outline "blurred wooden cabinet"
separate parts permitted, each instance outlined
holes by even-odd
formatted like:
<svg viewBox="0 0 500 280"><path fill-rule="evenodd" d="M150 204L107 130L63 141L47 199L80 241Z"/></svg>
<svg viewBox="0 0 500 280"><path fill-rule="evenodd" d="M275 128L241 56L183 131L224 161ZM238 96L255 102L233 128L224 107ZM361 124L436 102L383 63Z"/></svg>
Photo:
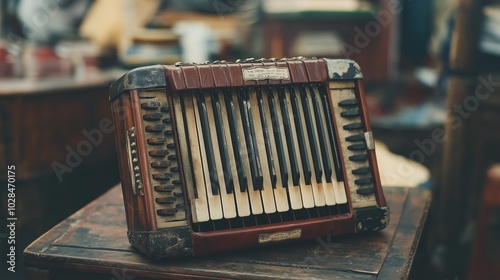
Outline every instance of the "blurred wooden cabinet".
<svg viewBox="0 0 500 280"><path fill-rule="evenodd" d="M264 56L279 58L283 57L306 56L348 58L357 61L363 71L366 83L385 83L393 77L397 60L397 29L402 6L398 0L378 0L376 1L367 1L370 5L366 8L351 10L309 10L291 12L290 9L283 9L285 12L269 13L264 16L262 26Z"/></svg>
<svg viewBox="0 0 500 280"><path fill-rule="evenodd" d="M55 224L80 208L119 181L118 168L113 132L108 124L104 132L100 127L102 122L111 124L111 111L108 99L108 88L112 79L103 75L76 81L70 79L24 80L0 80L0 182L7 182L7 167L15 164L16 226L16 245L19 250ZM1 217L5 217L7 209L7 186L0 189ZM7 229L1 229L0 234L5 234Z"/></svg>
<svg viewBox="0 0 500 280"><path fill-rule="evenodd" d="M460 0L458 3L450 53L450 64L451 76L448 81L447 96L448 114L446 124L442 178L434 191L436 216L436 236L435 265L445 277L454 278L458 276L460 280L467 272L471 245L474 239L475 229L481 206L483 189L488 168L493 164L500 162L500 83L500 75L498 71L498 58L491 58L479 52L478 45L482 31L484 5L489 1L477 0ZM476 276L470 279L487 279ZM495 254L500 255L497 246ZM497 243L500 237L495 236Z"/></svg>
<svg viewBox="0 0 500 280"><path fill-rule="evenodd" d="M55 172L51 164L58 162L73 170L76 168L67 165L66 158L71 151L81 149L85 151L80 155L82 159L79 165L94 164L114 156L114 139L112 133L103 133L102 139L97 139L99 143L91 143L90 150L81 142L89 141L84 131L90 132L99 128L100 122L104 119L111 119L110 105L108 99L108 88L110 81L98 79L79 83L70 81L47 80L43 81L35 81L13 80L0 81L0 169L5 170L7 165L16 164L17 180L28 180ZM72 172L64 172L62 179ZM5 178L3 172L0 178Z"/></svg>

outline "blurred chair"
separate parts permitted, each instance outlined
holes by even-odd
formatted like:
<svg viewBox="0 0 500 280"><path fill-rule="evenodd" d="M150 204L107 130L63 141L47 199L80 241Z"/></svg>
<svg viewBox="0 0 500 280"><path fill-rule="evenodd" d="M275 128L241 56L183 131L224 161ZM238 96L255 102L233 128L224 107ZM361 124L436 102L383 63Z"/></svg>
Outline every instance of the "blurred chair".
<svg viewBox="0 0 500 280"><path fill-rule="evenodd" d="M471 244L474 238L475 228L479 210L482 206L482 188L485 184L484 173L492 163L500 162L500 130L498 125L500 121L500 75L495 73L500 69L494 58L479 51L478 44L481 39L484 7L491 1L475 0L459 0L457 9L450 53L450 65L451 75L448 83L447 96L448 117L447 115L443 163L440 182L434 192L436 216L436 245L432 265L446 277L466 277Z"/></svg>
<svg viewBox="0 0 500 280"><path fill-rule="evenodd" d="M469 265L468 279L500 279L500 164L496 164L489 169L486 176L486 183L483 189L481 204L478 218L476 226L476 235L472 247Z"/></svg>

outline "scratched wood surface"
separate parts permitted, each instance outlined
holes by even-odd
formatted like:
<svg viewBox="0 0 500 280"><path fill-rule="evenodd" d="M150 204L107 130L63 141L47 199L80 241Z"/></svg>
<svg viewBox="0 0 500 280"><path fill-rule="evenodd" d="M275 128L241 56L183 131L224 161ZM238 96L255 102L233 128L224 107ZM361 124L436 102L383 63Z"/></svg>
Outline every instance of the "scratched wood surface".
<svg viewBox="0 0 500 280"><path fill-rule="evenodd" d="M295 244L273 246L265 249L243 251L204 257L171 261L151 261L136 251L129 245L126 235L126 224L120 187L114 188L55 227L29 246L24 253L24 263L26 267L26 276L30 279L191 279L313 279L404 279L408 277L426 217L430 201L430 191L417 188L388 188L384 190L388 203L391 208L391 220L389 226L381 232L352 236L328 237Z"/></svg>

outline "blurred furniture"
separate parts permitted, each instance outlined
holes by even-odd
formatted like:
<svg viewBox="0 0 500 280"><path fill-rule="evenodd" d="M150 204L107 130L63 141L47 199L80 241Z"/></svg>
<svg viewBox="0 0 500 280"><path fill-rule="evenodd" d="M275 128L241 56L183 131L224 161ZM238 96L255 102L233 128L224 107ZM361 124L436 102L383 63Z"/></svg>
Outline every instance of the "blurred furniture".
<svg viewBox="0 0 500 280"><path fill-rule="evenodd" d="M83 130L99 129L99 122L105 118L111 119L110 105L107 97L109 85L114 78L100 73L78 80L70 78L35 80L14 79L0 80L0 168L5 170L7 165L16 164L17 180L27 180L55 172L51 166L54 160L64 164L68 153L67 146L75 150L82 140L86 140ZM107 159L115 153L113 135L108 133L90 155L84 157L83 164L94 164L103 159ZM4 179L7 174L2 174L0 178Z"/></svg>
<svg viewBox="0 0 500 280"><path fill-rule="evenodd" d="M425 221L430 201L430 191L419 188L388 188L384 190L391 213L391 220L387 228L379 232L356 236L328 237L301 243L295 243L256 250L249 250L232 253L189 259L179 259L161 262L150 260L131 247L126 236L126 223L120 186L116 186L108 192L49 231L24 250L25 279L109 279L113 277L119 279L250 279L408 279Z"/></svg>
<svg viewBox="0 0 500 280"><path fill-rule="evenodd" d="M107 118L111 123L111 112L108 97L108 86L115 76L102 73L96 73L76 81L72 78L35 80L23 79L0 80L0 171L0 181L5 187L0 190L2 210L1 217L5 218L7 206L7 166L15 165L16 222L16 248L19 254L24 247L55 224L93 199L119 181L116 154L113 133L102 133L102 140L95 136L94 145L84 133L100 130L100 123ZM59 163L59 178L54 166ZM0 233L5 234L8 229L3 227ZM4 261L7 256L1 255L0 260Z"/></svg>
<svg viewBox="0 0 500 280"><path fill-rule="evenodd" d="M263 57L278 57L309 56L339 58L349 58L355 60L363 70L364 79L367 84L374 83L384 83L394 77L395 67L397 60L396 54L398 50L396 32L398 27L399 15L402 9L399 0L377 0L368 2L372 5L366 8L345 8L328 10L324 7L320 10L305 10L291 11L285 2L282 6L283 12L277 11L263 15L262 30ZM345 3L339 1L330 1L332 5ZM310 1L303 1L304 6Z"/></svg>
<svg viewBox="0 0 500 280"><path fill-rule="evenodd" d="M444 154L441 179L435 191L436 229L437 254L434 259L440 260L434 264L447 277L466 276L467 263L481 201L486 170L492 163L500 162L500 130L498 125L500 121L500 75L493 72L498 71L498 64L492 65L488 59L478 51L478 43L480 39L484 5L488 1L476 0L459 0L452 40L450 63L451 76L448 83L447 96L448 113L444 138Z"/></svg>
<svg viewBox="0 0 500 280"><path fill-rule="evenodd" d="M487 173L486 183L483 189L481 204L476 229L476 235L473 243L469 265L468 279L500 279L500 189L500 164L490 167Z"/></svg>

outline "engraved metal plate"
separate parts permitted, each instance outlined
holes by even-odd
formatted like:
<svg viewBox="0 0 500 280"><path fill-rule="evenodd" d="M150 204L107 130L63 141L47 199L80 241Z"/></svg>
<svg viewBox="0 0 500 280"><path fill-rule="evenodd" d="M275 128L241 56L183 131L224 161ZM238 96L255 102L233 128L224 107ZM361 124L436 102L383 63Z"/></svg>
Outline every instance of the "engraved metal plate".
<svg viewBox="0 0 500 280"><path fill-rule="evenodd" d="M290 74L288 68L280 67L255 67L243 69L243 78L245 81L252 80L290 80Z"/></svg>
<svg viewBox="0 0 500 280"><path fill-rule="evenodd" d="M259 243L264 243L275 242L292 239L297 239L301 237L301 229L299 228L300 229L295 229L288 231L284 231L272 233L263 233L259 235L258 240Z"/></svg>

